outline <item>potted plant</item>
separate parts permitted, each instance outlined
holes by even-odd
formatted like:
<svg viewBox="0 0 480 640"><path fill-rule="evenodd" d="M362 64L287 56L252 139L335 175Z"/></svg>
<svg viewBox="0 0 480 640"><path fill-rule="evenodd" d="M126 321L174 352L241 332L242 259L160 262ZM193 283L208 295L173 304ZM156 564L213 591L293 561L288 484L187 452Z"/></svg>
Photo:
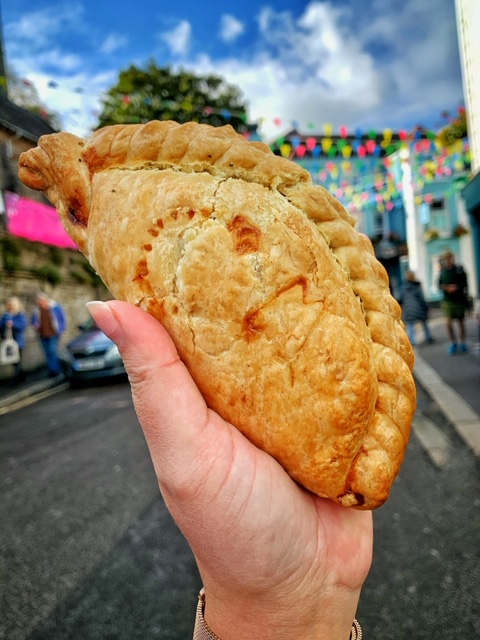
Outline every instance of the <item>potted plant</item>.
<svg viewBox="0 0 480 640"><path fill-rule="evenodd" d="M427 229L424 233L424 238L426 242L430 242L431 241L439 238L440 234L438 230L433 228L429 228L431 229Z"/></svg>
<svg viewBox="0 0 480 640"><path fill-rule="evenodd" d="M453 230L453 236L458 237L460 237L464 235L467 235L469 232L468 228L464 225L459 223Z"/></svg>

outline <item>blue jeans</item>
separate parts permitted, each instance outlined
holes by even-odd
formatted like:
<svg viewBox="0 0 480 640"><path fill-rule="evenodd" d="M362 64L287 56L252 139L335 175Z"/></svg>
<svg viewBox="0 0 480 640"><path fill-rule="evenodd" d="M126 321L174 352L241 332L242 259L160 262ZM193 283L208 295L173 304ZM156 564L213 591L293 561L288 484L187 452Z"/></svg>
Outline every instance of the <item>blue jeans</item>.
<svg viewBox="0 0 480 640"><path fill-rule="evenodd" d="M405 324L408 337L412 345L415 345L415 325L417 322L421 322L424 331L425 337L425 341L429 342L433 340L433 337L430 331L427 320L420 320L422 321L406 322Z"/></svg>
<svg viewBox="0 0 480 640"><path fill-rule="evenodd" d="M59 336L54 336L47 338L41 337L40 339L45 355L48 369L49 373L53 375L57 375L61 373L61 367L59 359L57 353L58 344L59 340Z"/></svg>

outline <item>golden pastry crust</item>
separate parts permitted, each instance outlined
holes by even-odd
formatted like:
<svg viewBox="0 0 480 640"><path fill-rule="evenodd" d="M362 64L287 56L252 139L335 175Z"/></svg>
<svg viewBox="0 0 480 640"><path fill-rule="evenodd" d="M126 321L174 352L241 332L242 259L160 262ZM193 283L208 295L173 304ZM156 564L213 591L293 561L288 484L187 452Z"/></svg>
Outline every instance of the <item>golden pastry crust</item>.
<svg viewBox="0 0 480 640"><path fill-rule="evenodd" d="M214 128L193 123L151 122L145 125L118 125L99 130L85 141L66 132L42 137L38 147L21 155L19 176L29 187L44 191L57 208L65 228L116 297L143 307L165 325L209 406L242 431L254 444L273 455L295 480L314 493L357 508L372 509L384 503L402 462L415 406L415 387L412 375L413 353L400 320L400 308L389 292L387 273L376 259L370 241L354 230L354 220L324 188L312 185L309 173L296 164L274 155L266 145L247 141L230 127Z"/></svg>

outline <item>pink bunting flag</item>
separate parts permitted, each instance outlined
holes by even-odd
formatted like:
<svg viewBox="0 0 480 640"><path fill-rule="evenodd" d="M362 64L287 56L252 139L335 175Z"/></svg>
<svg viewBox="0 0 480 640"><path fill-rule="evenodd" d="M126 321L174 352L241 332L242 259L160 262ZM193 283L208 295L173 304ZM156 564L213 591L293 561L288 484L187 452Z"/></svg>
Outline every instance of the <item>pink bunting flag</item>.
<svg viewBox="0 0 480 640"><path fill-rule="evenodd" d="M295 150L296 155L301 158L305 155L307 149L305 145L303 144L301 144L297 146Z"/></svg>

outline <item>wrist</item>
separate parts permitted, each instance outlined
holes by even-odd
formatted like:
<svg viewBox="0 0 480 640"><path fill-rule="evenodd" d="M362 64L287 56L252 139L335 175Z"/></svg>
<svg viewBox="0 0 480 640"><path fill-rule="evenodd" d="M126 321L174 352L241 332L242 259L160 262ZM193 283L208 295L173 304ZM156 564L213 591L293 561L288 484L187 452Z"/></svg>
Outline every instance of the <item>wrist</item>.
<svg viewBox="0 0 480 640"><path fill-rule="evenodd" d="M249 638L258 638L262 640L335 640L361 640L362 634L360 626L354 617L360 593L352 598L333 598L330 606L324 602L314 608L304 600L301 611L296 610L289 600L282 608L275 604L261 606L256 600L249 602L233 597L227 606L223 606L212 597L208 597L208 604L203 588L199 595L194 640L245 640Z"/></svg>

